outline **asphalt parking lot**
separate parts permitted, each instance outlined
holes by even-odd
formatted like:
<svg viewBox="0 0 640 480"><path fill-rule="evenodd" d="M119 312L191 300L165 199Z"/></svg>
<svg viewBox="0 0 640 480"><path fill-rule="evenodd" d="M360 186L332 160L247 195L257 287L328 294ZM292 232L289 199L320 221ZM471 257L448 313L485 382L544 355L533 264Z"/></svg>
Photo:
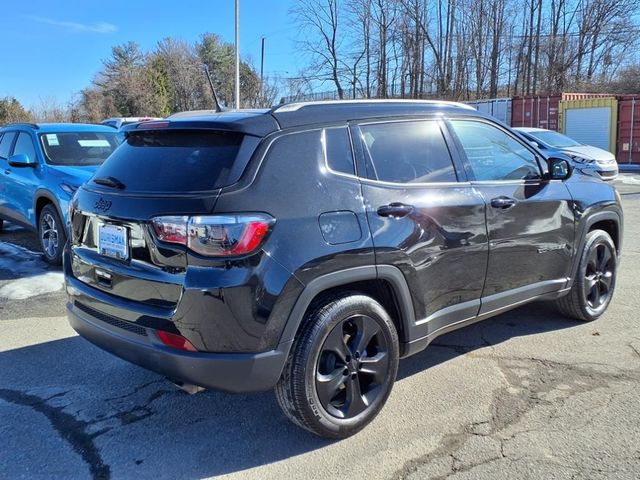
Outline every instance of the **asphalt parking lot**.
<svg viewBox="0 0 640 480"><path fill-rule="evenodd" d="M640 296L636 290L640 265L640 175L623 174L615 183L623 198L626 218L623 253L615 298L608 312L596 322L585 324L563 319L547 304L529 305L440 338L425 351L401 363L398 381L387 405L374 423L353 438L337 442L318 439L292 425L281 413L271 392L252 396L230 395L207 391L191 396L179 391L161 377L120 360L96 348L77 336L66 322L60 271L49 268L40 260L34 235L13 227L0 235L0 478L205 478L223 474L235 478L391 478L545 478L634 479L640 477Z"/></svg>

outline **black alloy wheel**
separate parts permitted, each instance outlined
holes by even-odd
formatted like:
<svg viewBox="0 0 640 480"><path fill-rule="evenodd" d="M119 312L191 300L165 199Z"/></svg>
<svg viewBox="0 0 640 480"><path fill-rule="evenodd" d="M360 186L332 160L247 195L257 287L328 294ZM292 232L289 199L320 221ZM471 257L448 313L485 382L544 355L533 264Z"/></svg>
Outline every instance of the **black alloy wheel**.
<svg viewBox="0 0 640 480"><path fill-rule="evenodd" d="M341 295L329 297L311 307L295 339L281 377L275 389L276 397L282 410L291 421L317 435L328 438L345 438L358 432L374 419L385 403L391 392L397 372L399 359L399 341L395 325L385 309L375 299L359 293L345 292Z"/></svg>
<svg viewBox="0 0 640 480"><path fill-rule="evenodd" d="M589 254L585 273L584 290L585 298L590 308L597 310L609 302L612 291L612 286L616 268L616 262L614 257L605 243L598 243L592 249Z"/></svg>
<svg viewBox="0 0 640 480"><path fill-rule="evenodd" d="M595 320L605 312L611 302L615 288L617 272L617 251L614 243L609 234L602 230L596 229L587 233L578 266L576 275L569 293L556 301L559 311L566 316L580 320L589 321Z"/></svg>
<svg viewBox="0 0 640 480"><path fill-rule="evenodd" d="M341 321L335 326L324 342L316 367L316 388L321 404L328 413L338 418L351 418L363 412L381 393L381 387L388 373L390 364L389 346L380 326L374 319L366 315L356 315Z"/></svg>

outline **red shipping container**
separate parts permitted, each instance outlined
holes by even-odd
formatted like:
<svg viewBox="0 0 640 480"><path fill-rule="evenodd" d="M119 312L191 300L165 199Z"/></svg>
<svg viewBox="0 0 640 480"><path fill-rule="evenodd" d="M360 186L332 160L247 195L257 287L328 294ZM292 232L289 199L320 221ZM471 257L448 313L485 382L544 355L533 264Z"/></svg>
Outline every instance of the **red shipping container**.
<svg viewBox="0 0 640 480"><path fill-rule="evenodd" d="M541 128L558 131L559 127L558 115L560 101L569 100L575 100L589 98L610 97L610 94L572 93L563 93L561 95L543 96L514 97L512 103L512 127L528 127Z"/></svg>
<svg viewBox="0 0 640 480"><path fill-rule="evenodd" d="M617 150L617 160L619 164L640 164L640 96L620 96L618 104L618 127Z"/></svg>

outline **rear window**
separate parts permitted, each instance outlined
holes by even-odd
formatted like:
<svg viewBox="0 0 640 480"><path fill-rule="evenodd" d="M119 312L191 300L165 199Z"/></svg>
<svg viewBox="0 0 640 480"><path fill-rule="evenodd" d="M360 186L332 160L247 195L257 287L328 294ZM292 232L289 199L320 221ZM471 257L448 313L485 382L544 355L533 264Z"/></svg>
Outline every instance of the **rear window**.
<svg viewBox="0 0 640 480"><path fill-rule="evenodd" d="M242 173L243 168L237 168L234 163L242 144L244 135L237 132L168 130L132 132L110 158L97 170L94 179L111 177L124 185L123 190L129 192L158 192L169 193L207 191L235 183Z"/></svg>
<svg viewBox="0 0 640 480"><path fill-rule="evenodd" d="M40 134L40 138L47 161L53 165L77 166L96 165L102 164L107 157L116 149L120 142L117 132L53 132Z"/></svg>

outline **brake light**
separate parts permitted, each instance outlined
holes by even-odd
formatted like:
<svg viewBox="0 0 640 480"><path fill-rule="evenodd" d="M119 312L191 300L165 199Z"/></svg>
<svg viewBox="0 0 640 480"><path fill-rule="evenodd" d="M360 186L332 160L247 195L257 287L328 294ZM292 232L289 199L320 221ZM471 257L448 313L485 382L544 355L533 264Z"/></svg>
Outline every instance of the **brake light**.
<svg viewBox="0 0 640 480"><path fill-rule="evenodd" d="M220 215L189 217L179 216L165 216L152 219L152 225L157 238L161 241L184 245L195 252L207 256L220 257L245 255L256 251L263 242L275 222L273 218L265 214L239 214L237 215Z"/></svg>
<svg viewBox="0 0 640 480"><path fill-rule="evenodd" d="M162 343L169 347L181 350L193 352L197 352L197 350L194 346L189 340L184 337L180 335L160 330L156 330L157 334Z"/></svg>
<svg viewBox="0 0 640 480"><path fill-rule="evenodd" d="M153 219L152 224L155 233L159 240L171 243L187 244L187 226L189 218L185 216L166 216Z"/></svg>
<svg viewBox="0 0 640 480"><path fill-rule="evenodd" d="M160 129L169 127L170 123L167 121L147 121L143 120L135 127L137 128L144 127L142 128L149 129Z"/></svg>

